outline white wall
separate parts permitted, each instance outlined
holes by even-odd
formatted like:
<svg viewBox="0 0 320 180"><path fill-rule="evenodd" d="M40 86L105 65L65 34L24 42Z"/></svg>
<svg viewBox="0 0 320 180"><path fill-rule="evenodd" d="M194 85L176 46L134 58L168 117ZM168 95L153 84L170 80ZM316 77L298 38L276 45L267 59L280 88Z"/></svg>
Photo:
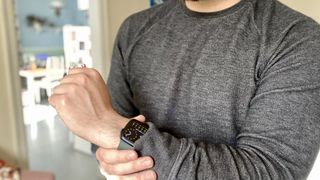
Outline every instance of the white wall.
<svg viewBox="0 0 320 180"><path fill-rule="evenodd" d="M15 21L14 20L13 5L12 1L0 1L0 158L18 166L25 168L27 167L27 151L22 115L20 95L20 83L18 73L18 68L17 43L15 29L14 25Z"/></svg>
<svg viewBox="0 0 320 180"><path fill-rule="evenodd" d="M120 26L124 19L130 15L136 12L149 8L149 0L96 0L92 0L90 6L89 12L90 16L89 23L92 28L92 37L93 47L92 51L93 59L93 66L98 69L100 73L102 73L104 78L107 79L110 66L110 60L112 52L115 37Z"/></svg>
<svg viewBox="0 0 320 180"><path fill-rule="evenodd" d="M280 0L280 2L281 2L296 10L301 12L314 19L318 22L320 23L320 1L318 0Z"/></svg>
<svg viewBox="0 0 320 180"><path fill-rule="evenodd" d="M16 146L15 148L16 136L11 132L16 131L12 129L15 127L14 122L14 120L11 113L9 112L13 110L7 105L11 103L8 97L9 91L8 93L7 79L8 79L5 67L6 67L3 60L5 55L3 51L4 50L3 45L3 43L0 43L0 80L1 84L0 91L0 159L4 159L11 162L15 162L15 152ZM3 42L2 36L2 31L0 30L1 35L0 38L0 42ZM2 26L2 22L0 19L0 26ZM1 8L0 11L2 11Z"/></svg>
<svg viewBox="0 0 320 180"><path fill-rule="evenodd" d="M134 13L150 7L149 0L129 0L131 1L125 0L109 0L108 9L109 20L110 34L110 41L109 41L111 48L113 45L114 39L117 33L119 27L124 20L130 15Z"/></svg>

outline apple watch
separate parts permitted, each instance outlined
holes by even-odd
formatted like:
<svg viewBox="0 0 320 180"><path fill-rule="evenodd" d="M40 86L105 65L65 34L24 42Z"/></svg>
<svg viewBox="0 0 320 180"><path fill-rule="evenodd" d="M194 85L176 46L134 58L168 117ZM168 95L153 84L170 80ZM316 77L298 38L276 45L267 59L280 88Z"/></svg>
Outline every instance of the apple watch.
<svg viewBox="0 0 320 180"><path fill-rule="evenodd" d="M120 139L120 143L118 148L119 150L123 150L134 149L134 143L138 140L146 133L149 128L148 124L144 123L141 122L135 119L131 119L125 127L121 131Z"/></svg>

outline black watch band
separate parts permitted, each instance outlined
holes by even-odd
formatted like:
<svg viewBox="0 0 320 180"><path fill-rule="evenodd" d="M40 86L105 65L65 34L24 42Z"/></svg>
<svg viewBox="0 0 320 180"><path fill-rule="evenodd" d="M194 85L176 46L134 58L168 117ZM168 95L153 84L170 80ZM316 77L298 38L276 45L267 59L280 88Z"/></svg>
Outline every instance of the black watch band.
<svg viewBox="0 0 320 180"><path fill-rule="evenodd" d="M120 140L120 143L118 147L118 150L133 150L134 148L134 147L125 142L126 141Z"/></svg>
<svg viewBox="0 0 320 180"><path fill-rule="evenodd" d="M134 149L134 143L138 140L146 133L149 128L148 124L141 122L135 119L131 119L125 127L121 131L120 139L120 143L118 149L121 150L130 149Z"/></svg>

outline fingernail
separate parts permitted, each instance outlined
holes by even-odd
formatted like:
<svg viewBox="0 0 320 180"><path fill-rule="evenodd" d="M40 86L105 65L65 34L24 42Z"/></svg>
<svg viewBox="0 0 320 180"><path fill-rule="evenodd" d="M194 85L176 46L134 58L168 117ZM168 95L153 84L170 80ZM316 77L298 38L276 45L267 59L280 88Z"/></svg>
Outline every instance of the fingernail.
<svg viewBox="0 0 320 180"><path fill-rule="evenodd" d="M135 153L131 153L126 157L130 160L131 160L136 158L136 154Z"/></svg>
<svg viewBox="0 0 320 180"><path fill-rule="evenodd" d="M156 179L155 174L153 172L149 172L147 175L147 179L149 180L153 180Z"/></svg>
<svg viewBox="0 0 320 180"><path fill-rule="evenodd" d="M147 167L148 167L152 165L152 162L149 158L148 160L144 160L143 165Z"/></svg>

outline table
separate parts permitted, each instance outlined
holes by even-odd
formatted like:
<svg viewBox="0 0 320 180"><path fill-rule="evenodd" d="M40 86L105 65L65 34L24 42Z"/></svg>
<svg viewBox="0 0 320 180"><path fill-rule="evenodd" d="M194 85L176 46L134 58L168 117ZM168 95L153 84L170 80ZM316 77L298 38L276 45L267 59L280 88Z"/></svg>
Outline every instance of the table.
<svg viewBox="0 0 320 180"><path fill-rule="evenodd" d="M44 68L37 68L39 69L29 70L19 70L19 75L22 77L26 78L27 86L27 88L28 96L32 97L32 100L29 101L31 105L35 105L36 91L35 79L37 78L41 78L46 77L47 73L46 69Z"/></svg>

